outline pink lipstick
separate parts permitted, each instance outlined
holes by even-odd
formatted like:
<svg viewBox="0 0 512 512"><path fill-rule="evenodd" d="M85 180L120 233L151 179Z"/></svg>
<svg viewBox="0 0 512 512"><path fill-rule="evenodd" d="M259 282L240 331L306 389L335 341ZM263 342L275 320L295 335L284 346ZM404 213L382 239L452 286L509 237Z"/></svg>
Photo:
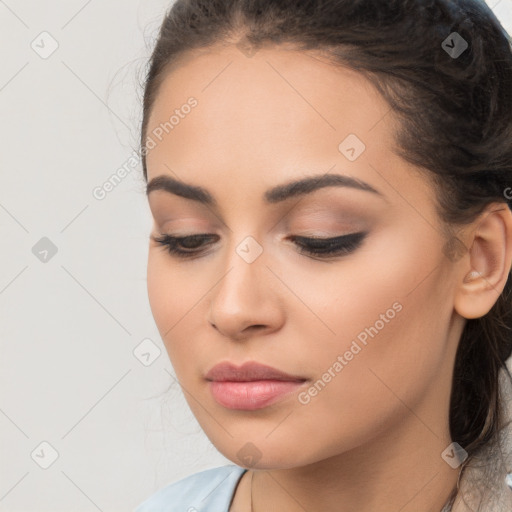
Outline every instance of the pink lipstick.
<svg viewBox="0 0 512 512"><path fill-rule="evenodd" d="M205 377L209 384L210 389L215 400L221 405L229 409L254 410L266 407L282 399L287 395L300 388L307 379L297 376L291 375L271 367L254 362L248 362L239 367L227 362L216 365L208 371Z"/></svg>

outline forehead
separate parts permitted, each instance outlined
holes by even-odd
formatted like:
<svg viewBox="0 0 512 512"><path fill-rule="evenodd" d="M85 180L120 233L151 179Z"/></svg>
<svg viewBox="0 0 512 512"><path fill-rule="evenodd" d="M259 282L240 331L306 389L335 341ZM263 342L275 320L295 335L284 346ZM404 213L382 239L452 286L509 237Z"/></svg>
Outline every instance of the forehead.
<svg viewBox="0 0 512 512"><path fill-rule="evenodd" d="M148 181L156 176L172 172L192 183L203 183L212 190L233 178L262 188L312 172L325 173L334 168L338 172L368 181L385 192L401 186L422 190L421 177L411 172L411 166L394 153L394 134L399 125L389 106L367 79L355 71L334 65L318 54L278 48L262 49L249 57L234 46L210 48L182 59L164 79L155 99L147 127L147 136L154 138L154 148L147 153ZM361 156L352 161L339 149L346 139L360 145ZM188 108L192 97L195 107Z"/></svg>
<svg viewBox="0 0 512 512"><path fill-rule="evenodd" d="M323 141L336 147L350 132L369 143L385 136L390 139L389 121L383 122L389 107L372 86L363 76L349 69L336 67L313 53L274 48L258 50L250 59L234 46L216 47L185 59L168 74L162 83L154 102L148 124L148 134L168 122L172 114L183 106L191 96L197 100L197 105L168 133L163 134L169 149L181 149L183 141L191 142L195 140L202 145L207 144L220 149L229 146L232 152L237 146L244 155L250 147L253 154L264 146L269 150L286 149L296 141L301 148L306 139L311 146ZM391 140L382 140L383 145Z"/></svg>

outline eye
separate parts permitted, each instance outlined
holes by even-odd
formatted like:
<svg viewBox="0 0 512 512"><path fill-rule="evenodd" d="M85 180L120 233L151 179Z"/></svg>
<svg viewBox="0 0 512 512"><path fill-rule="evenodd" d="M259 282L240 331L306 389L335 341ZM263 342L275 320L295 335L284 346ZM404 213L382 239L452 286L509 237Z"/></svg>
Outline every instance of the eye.
<svg viewBox="0 0 512 512"><path fill-rule="evenodd" d="M316 258L325 258L345 255L354 251L360 246L367 235L364 231L330 238L308 237L293 235L289 237L295 244L298 248L299 253L309 255ZM168 253L180 258L192 258L204 252L207 245L211 245L211 242L219 239L219 236L214 234L200 234L181 237L167 234L164 234L158 237L152 237L153 240L167 249Z"/></svg>
<svg viewBox="0 0 512 512"><path fill-rule="evenodd" d="M152 237L154 241L162 246L166 247L168 252L173 255L183 258L190 258L205 250L203 245L202 247L203 242L218 238L218 235L201 234L179 237L167 234L164 234L159 237Z"/></svg>
<svg viewBox="0 0 512 512"><path fill-rule="evenodd" d="M293 236L289 237L298 247L300 253L307 254L322 258L337 256L348 254L354 251L360 246L367 235L365 232L358 232L331 238L323 238L311 237Z"/></svg>

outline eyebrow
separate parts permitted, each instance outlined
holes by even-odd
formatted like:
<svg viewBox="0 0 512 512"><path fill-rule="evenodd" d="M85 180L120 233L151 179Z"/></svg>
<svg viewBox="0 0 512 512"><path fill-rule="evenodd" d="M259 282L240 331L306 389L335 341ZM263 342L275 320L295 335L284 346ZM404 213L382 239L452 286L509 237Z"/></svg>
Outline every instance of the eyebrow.
<svg viewBox="0 0 512 512"><path fill-rule="evenodd" d="M264 197L267 203L273 204L284 201L290 198L311 193L322 188L329 187L347 187L369 192L382 197L385 196L369 184L361 180L344 175L336 174L326 174L318 176L311 176L279 185L270 189L265 192ZM199 186L188 184L180 180L177 180L167 175L161 175L154 178L147 184L146 192L147 197L152 192L156 190L162 190L180 197L196 201L205 205L213 207L217 207L217 202L207 189Z"/></svg>

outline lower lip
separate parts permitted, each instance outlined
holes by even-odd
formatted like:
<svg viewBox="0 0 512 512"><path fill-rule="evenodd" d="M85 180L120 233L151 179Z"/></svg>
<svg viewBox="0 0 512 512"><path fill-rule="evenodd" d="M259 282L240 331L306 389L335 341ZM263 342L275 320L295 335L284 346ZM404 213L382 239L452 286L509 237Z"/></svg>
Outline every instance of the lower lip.
<svg viewBox="0 0 512 512"><path fill-rule="evenodd" d="M214 398L219 404L229 409L252 410L260 409L270 405L283 398L303 385L304 381L261 380L261 381L242 382L228 381L210 381L210 388Z"/></svg>

